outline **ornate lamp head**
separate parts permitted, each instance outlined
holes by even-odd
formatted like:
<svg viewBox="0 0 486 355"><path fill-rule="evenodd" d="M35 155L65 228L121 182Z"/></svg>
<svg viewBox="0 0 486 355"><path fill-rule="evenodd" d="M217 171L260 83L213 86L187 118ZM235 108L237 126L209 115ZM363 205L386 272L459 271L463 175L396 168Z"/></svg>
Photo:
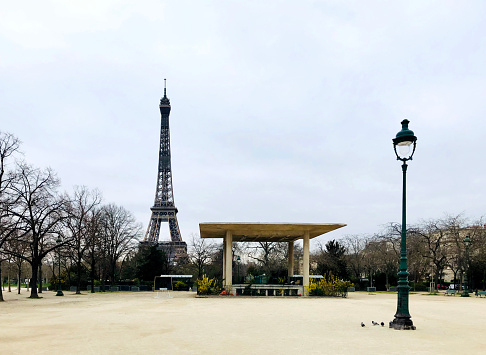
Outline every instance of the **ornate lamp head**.
<svg viewBox="0 0 486 355"><path fill-rule="evenodd" d="M393 140L394 150L398 160L404 161L412 160L412 157L415 151L417 138L412 131L408 128L409 120L405 119L401 122L402 126L402 130L398 132L396 136ZM398 151L396 150L398 146Z"/></svg>

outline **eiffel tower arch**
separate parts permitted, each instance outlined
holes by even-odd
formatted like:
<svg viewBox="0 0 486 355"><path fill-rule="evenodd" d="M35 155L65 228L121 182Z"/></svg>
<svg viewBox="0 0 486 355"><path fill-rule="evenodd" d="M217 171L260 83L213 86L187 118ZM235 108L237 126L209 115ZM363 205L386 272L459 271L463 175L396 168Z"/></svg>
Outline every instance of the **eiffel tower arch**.
<svg viewBox="0 0 486 355"><path fill-rule="evenodd" d="M164 78L164 96L160 101L161 124L160 135L159 156L157 180L154 204L151 208L151 216L144 239L141 244L156 245L166 253L171 261L187 254L187 245L182 239L177 218L178 209L175 207L172 180L170 141L169 116L171 110L170 101L166 94L166 87ZM171 241L159 241L160 229L164 223L168 223Z"/></svg>

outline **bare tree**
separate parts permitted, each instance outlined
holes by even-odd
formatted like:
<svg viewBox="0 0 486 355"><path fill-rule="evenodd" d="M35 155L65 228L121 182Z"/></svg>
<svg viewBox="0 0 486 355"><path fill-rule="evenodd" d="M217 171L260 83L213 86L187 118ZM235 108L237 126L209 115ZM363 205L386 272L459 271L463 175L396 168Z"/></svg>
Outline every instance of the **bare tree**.
<svg viewBox="0 0 486 355"><path fill-rule="evenodd" d="M203 274L207 265L209 265L212 260L214 253L215 249L215 245L209 240L205 238L201 238L193 233L191 236L189 255L190 262L193 264L197 271L198 279Z"/></svg>
<svg viewBox="0 0 486 355"><path fill-rule="evenodd" d="M69 199L68 208L68 217L65 221L71 237L70 252L73 262L76 267L76 294L80 294L81 279L84 255L90 244L90 220L91 212L101 203L101 196L99 192L95 190L90 191L87 187L83 186L74 188L74 195Z"/></svg>
<svg viewBox="0 0 486 355"><path fill-rule="evenodd" d="M422 238L418 235L412 232L407 234L407 260L409 276L409 279L414 281L414 289L416 284L416 283L428 277L426 276L431 274L433 278L433 273L431 273L431 264L430 259L422 256L427 254L427 245L424 243Z"/></svg>
<svg viewBox="0 0 486 355"><path fill-rule="evenodd" d="M9 188L8 193L11 199L15 201L9 212L16 221L16 229L19 240L28 246L28 255L21 255L13 251L8 251L30 263L32 271L31 280L31 298L38 298L37 288L38 270L45 256L59 246L56 242L56 237L62 233L62 223L66 216L66 200L57 193L59 181L50 169L42 170L33 168L25 164L19 164L14 174L14 181ZM65 238L63 244L67 244L69 240Z"/></svg>
<svg viewBox="0 0 486 355"><path fill-rule="evenodd" d="M28 245L20 239L14 237L8 240L5 248L8 252L9 257L12 262L15 266L17 270L17 277L18 281L17 286L17 293L20 294L21 292L21 284L22 272L24 264L24 260L23 256L28 254Z"/></svg>
<svg viewBox="0 0 486 355"><path fill-rule="evenodd" d="M15 228L13 224L15 224L10 215L9 212L12 202L7 193L7 191L13 181L8 169L9 159L13 155L18 152L20 142L16 137L11 134L2 132L0 130L0 281L3 285L3 280L1 277L1 266L6 254L2 253L4 244L14 235ZM3 294L0 286L0 301L3 301Z"/></svg>
<svg viewBox="0 0 486 355"><path fill-rule="evenodd" d="M422 257L428 259L431 263L434 269L433 272L433 277L436 283L442 278L444 269L447 265L450 254L450 248L451 242L448 237L445 221L438 219L440 220L430 220L422 222L419 226L409 229L409 234L414 235L423 243L424 247Z"/></svg>
<svg viewBox="0 0 486 355"><path fill-rule="evenodd" d="M99 255L102 251L101 245L102 243L101 233L102 227L102 208L94 208L89 214L87 229L87 245L85 259L88 264L90 269L91 289L91 293L95 292L94 291L94 281L96 277L96 267L100 264L104 262L104 258Z"/></svg>
<svg viewBox="0 0 486 355"><path fill-rule="evenodd" d="M392 277L398 273L399 252L398 251L397 245L399 245L399 239L391 237L387 235L376 235L376 246L379 256L377 260L377 264L378 270L382 272L385 276L385 285L388 291L390 285L390 277Z"/></svg>
<svg viewBox="0 0 486 355"><path fill-rule="evenodd" d="M448 215L441 220L441 229L445 232L448 245L448 253L446 261L446 265L453 273L454 282L456 282L459 272L463 270L465 265L465 253L463 240L465 236L463 231L467 225L467 221L462 214L453 216Z"/></svg>
<svg viewBox="0 0 486 355"><path fill-rule="evenodd" d="M279 275L287 272L286 259L288 256L288 244L284 242L254 242L245 244L245 248L248 252L247 256L261 267L266 275L271 277L272 276Z"/></svg>
<svg viewBox="0 0 486 355"><path fill-rule="evenodd" d="M117 263L124 255L137 246L141 233L141 225L136 223L135 219L131 213L122 207L110 204L102 207L102 213L101 234L103 246L106 252L106 259L112 284L116 283L117 267Z"/></svg>
<svg viewBox="0 0 486 355"><path fill-rule="evenodd" d="M367 240L365 236L355 235L346 235L341 241L346 249L346 254L347 264L353 278L359 280L361 277L364 267L364 256L363 251L365 248Z"/></svg>
<svg viewBox="0 0 486 355"><path fill-rule="evenodd" d="M103 262L104 258L100 257L102 238L101 239L102 221L102 210L99 208L95 208L90 211L88 218L86 234L87 238L87 245L85 259L89 266L90 270L91 292L94 293L94 281L96 277L96 268L98 264Z"/></svg>
<svg viewBox="0 0 486 355"><path fill-rule="evenodd" d="M471 275L469 279L473 282L473 287L479 288L480 286L484 291L486 288L486 229L485 218L483 217L473 223L471 227L470 225L465 232L469 235L472 241L472 249L470 253L470 265ZM478 282L474 282L476 278Z"/></svg>

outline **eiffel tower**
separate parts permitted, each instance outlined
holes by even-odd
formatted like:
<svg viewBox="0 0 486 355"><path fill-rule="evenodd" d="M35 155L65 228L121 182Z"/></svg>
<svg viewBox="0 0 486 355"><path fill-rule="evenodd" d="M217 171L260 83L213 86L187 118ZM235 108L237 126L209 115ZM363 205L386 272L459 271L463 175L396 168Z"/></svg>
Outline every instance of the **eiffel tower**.
<svg viewBox="0 0 486 355"><path fill-rule="evenodd" d="M164 96L160 101L161 124L160 137L159 157L157 181L154 205L151 208L151 218L142 244L158 245L158 248L164 250L171 261L177 258L187 254L187 244L182 240L177 219L178 209L175 207L173 193L171 163L169 120L169 116L171 108L170 101L167 97L166 92L166 79L164 79ZM163 222L168 222L169 226L171 241L159 241L160 228Z"/></svg>

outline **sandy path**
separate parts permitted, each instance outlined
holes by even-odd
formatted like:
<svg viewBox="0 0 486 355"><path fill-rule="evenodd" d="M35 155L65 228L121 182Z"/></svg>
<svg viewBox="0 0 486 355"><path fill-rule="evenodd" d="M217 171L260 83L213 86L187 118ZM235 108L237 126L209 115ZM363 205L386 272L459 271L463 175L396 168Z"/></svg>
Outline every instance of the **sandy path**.
<svg viewBox="0 0 486 355"><path fill-rule="evenodd" d="M57 352L65 353L138 354L144 353L163 354L173 353L188 354L256 354L260 353L307 354L360 354L383 353L391 354L486 353L486 298L466 297L410 295L410 311L417 331L396 331L386 327L372 326L371 321L389 323L396 309L396 295L384 294L351 293L347 299L334 298L196 298L193 292L174 292L175 298L155 298L152 292L91 294L77 295L67 291L64 297L55 297L53 292L44 292L41 300L30 300L26 291L21 296L4 292L5 302L0 304L0 348L2 353L23 352L29 349L41 354ZM360 325L361 320L367 324L363 329Z"/></svg>

